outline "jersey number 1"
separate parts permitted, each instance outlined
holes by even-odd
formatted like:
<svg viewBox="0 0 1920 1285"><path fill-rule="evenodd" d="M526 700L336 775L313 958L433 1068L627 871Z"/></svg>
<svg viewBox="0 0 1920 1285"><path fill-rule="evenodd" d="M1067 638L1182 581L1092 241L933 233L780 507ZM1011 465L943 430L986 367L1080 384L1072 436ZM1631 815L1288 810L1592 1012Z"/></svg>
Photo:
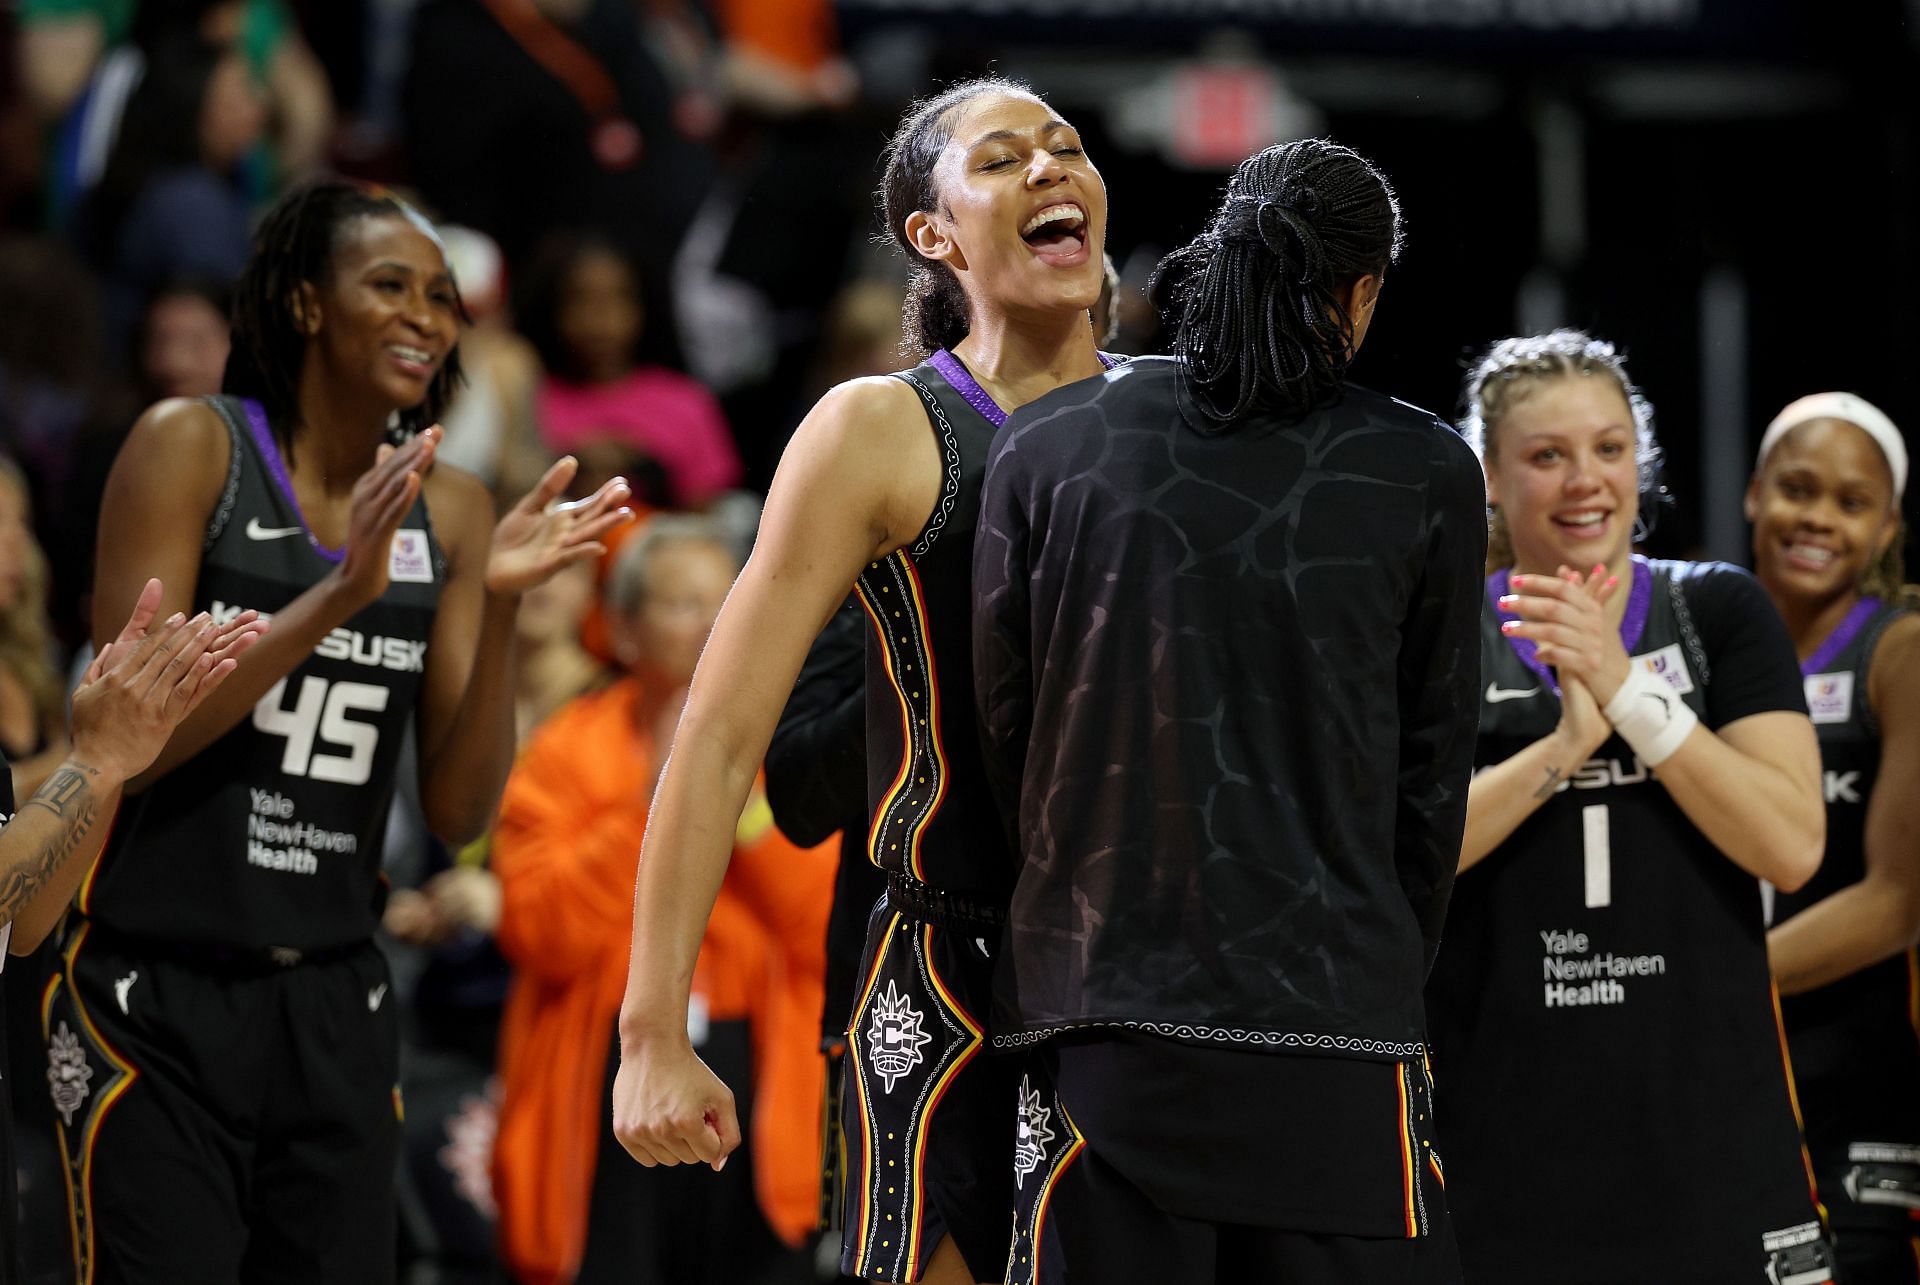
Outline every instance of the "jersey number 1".
<svg viewBox="0 0 1920 1285"><path fill-rule="evenodd" d="M1596 804L1582 807L1584 904L1588 908L1605 907L1611 905L1611 863L1609 815L1607 804Z"/></svg>
<svg viewBox="0 0 1920 1285"><path fill-rule="evenodd" d="M348 785L367 784L379 737L378 727L348 718L350 711L377 712L386 710L390 693L385 686L349 681L328 682L320 677L304 676L293 708L283 708L287 679L278 680L254 707L252 722L259 731L287 739L280 768L286 775ZM347 753L314 753L316 738L326 745L344 747Z"/></svg>

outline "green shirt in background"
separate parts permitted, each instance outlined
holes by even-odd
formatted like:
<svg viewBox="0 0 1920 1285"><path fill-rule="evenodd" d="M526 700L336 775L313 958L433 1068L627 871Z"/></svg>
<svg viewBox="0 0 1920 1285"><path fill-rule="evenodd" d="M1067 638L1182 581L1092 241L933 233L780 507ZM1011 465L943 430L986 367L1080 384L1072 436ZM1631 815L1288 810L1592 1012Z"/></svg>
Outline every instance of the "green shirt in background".
<svg viewBox="0 0 1920 1285"><path fill-rule="evenodd" d="M22 25L90 17L101 23L103 50L111 49L129 40L139 0L20 0L19 19ZM245 0L239 47L256 74L264 80L271 61L293 25L283 0Z"/></svg>

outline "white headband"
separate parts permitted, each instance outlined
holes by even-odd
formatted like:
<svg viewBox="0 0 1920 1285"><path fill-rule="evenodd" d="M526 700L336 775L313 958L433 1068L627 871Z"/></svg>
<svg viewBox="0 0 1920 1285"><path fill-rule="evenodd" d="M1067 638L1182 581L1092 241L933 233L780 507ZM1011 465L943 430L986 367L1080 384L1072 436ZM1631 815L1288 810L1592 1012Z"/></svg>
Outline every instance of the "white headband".
<svg viewBox="0 0 1920 1285"><path fill-rule="evenodd" d="M1870 436L1883 452L1892 476L1895 506L1903 497L1908 468L1908 456L1900 431L1886 414L1864 399L1846 392L1825 392L1805 396L1791 403L1776 416L1763 434L1756 458L1756 471L1762 467L1769 454L1783 436L1797 426L1818 419L1836 419L1855 425Z"/></svg>
<svg viewBox="0 0 1920 1285"><path fill-rule="evenodd" d="M1757 474L1766 463L1766 455L1780 444L1780 439L1811 419L1842 419L1870 437L1887 459L1887 471L1893 475L1893 503L1897 504L1907 492L1907 442L1901 441L1901 431L1878 405L1847 392L1813 392L1777 414L1761 436L1761 451L1753 459L1753 470Z"/></svg>

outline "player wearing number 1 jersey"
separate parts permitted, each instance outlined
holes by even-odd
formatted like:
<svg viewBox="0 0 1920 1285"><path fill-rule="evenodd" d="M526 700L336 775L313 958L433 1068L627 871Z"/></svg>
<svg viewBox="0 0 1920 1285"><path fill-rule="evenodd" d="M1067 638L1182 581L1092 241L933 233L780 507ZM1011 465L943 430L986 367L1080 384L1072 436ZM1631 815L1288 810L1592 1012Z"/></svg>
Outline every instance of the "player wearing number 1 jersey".
<svg viewBox="0 0 1920 1285"><path fill-rule="evenodd" d="M1830 1281L1831 1253L1802 1149L1767 964L1759 878L1797 889L1816 869L1823 836L1817 751L1791 646L1758 585L1742 571L1718 564L1651 562L1631 555L1631 535L1657 458L1648 411L1610 345L1568 331L1498 344L1468 382L1467 427L1484 460L1493 517L1482 633L1482 707L1460 874L1428 997L1448 1191L1468 1281L1724 1285Z"/></svg>
<svg viewBox="0 0 1920 1285"><path fill-rule="evenodd" d="M391 1281L395 1262L393 1177L398 1143L397 1018L373 932L382 907L381 838L404 733L416 733L424 813L441 838L464 842L489 820L513 751L509 653L518 595L566 563L596 554L626 490L617 480L578 506L551 505L572 475L565 461L491 531L491 504L474 478L432 465L439 415L457 372L458 297L433 230L397 199L333 181L295 191L267 216L240 288L226 397L156 405L129 433L103 500L95 619L115 623L147 573L163 576L170 608L271 615L272 629L131 784L104 856L81 890L60 973L43 1006L79 1281ZM397 414L405 442L385 444Z"/></svg>

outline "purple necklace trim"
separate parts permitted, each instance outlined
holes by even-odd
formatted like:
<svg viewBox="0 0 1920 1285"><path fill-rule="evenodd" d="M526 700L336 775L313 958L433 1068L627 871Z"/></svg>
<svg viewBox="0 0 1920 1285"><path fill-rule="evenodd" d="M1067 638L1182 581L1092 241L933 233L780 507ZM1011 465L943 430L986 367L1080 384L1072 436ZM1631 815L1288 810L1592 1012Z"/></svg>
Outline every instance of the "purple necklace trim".
<svg viewBox="0 0 1920 1285"><path fill-rule="evenodd" d="M321 557L336 563L343 561L345 546L336 549L323 545L313 534L300 506L262 405L254 399L242 399L251 432L256 445L267 465L270 474L299 519L309 544Z"/></svg>
<svg viewBox="0 0 1920 1285"><path fill-rule="evenodd" d="M1652 572L1647 560L1639 555L1631 555L1631 580L1628 603L1620 625L1620 634L1623 645L1630 654L1640 641L1646 626L1652 594ZM1540 662L1537 656L1537 646L1533 640L1509 636L1505 638L1523 664L1542 679L1557 696L1561 690L1551 668ZM1509 592L1510 569L1504 568L1487 577L1486 586L1489 599L1502 621L1518 619L1518 615L1499 609L1498 599Z"/></svg>
<svg viewBox="0 0 1920 1285"><path fill-rule="evenodd" d="M1819 646L1800 666L1803 677L1821 673L1853 641L1860 631L1883 606L1881 598L1868 596L1857 603Z"/></svg>
<svg viewBox="0 0 1920 1285"><path fill-rule="evenodd" d="M961 361L950 351L943 348L932 354L927 363L935 368L970 406L997 428L1003 426L1009 413L1001 408L984 389ZM1117 364L1117 360L1102 352L1096 353L1105 368L1110 370Z"/></svg>

